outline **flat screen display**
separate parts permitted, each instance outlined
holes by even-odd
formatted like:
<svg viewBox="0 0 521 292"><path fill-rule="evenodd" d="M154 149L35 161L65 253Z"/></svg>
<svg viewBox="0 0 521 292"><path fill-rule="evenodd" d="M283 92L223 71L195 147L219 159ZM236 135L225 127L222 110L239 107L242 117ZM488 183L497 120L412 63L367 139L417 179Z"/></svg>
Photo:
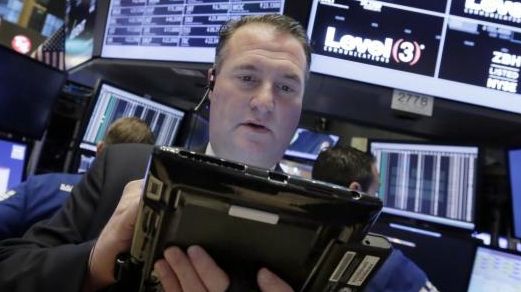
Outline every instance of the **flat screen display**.
<svg viewBox="0 0 521 292"><path fill-rule="evenodd" d="M312 6L308 29L314 52L310 71L434 96L521 114L521 89L518 85L521 65L521 15L518 2L465 0L441 1L386 0L381 1L363 0L315 0Z"/></svg>
<svg viewBox="0 0 521 292"><path fill-rule="evenodd" d="M515 237L521 238L521 148L517 149L510 149L508 152L508 168L512 203L513 225L513 232Z"/></svg>
<svg viewBox="0 0 521 292"><path fill-rule="evenodd" d="M469 286L467 292L474 292L499 291L510 292L519 291L521 284L521 254L507 251L480 246L477 249L471 274Z"/></svg>
<svg viewBox="0 0 521 292"><path fill-rule="evenodd" d="M67 19L66 24L65 57L65 64L67 70L89 60L93 56L94 44L94 32L96 13L96 4L97 0L76 0L72 1L66 1L66 15Z"/></svg>
<svg viewBox="0 0 521 292"><path fill-rule="evenodd" d="M27 153L27 146L22 143L5 140L0 139L0 201L7 190L12 188L21 183L24 177L24 171Z"/></svg>
<svg viewBox="0 0 521 292"><path fill-rule="evenodd" d="M63 85L66 79L66 73L58 70L0 45L0 131L11 133L35 139L40 139L46 128L55 103L61 91Z"/></svg>
<svg viewBox="0 0 521 292"><path fill-rule="evenodd" d="M149 125L153 132L156 139L155 144L168 146L172 145L177 133L184 114L181 110L156 102L137 94L101 81L96 94L96 99L86 125L80 148L93 151L96 151L96 144L104 138L107 130L114 121L122 117L136 117L142 119Z"/></svg>
<svg viewBox="0 0 521 292"><path fill-rule="evenodd" d="M202 1L132 0L111 0L110 4L101 55L102 57L115 58L157 60L213 63L218 32L221 25L228 20L238 18L244 15L249 15L273 13L282 13L285 0L257 1Z"/></svg>
<svg viewBox="0 0 521 292"><path fill-rule="evenodd" d="M376 159L380 177L380 186L377 194L384 203L383 212L438 224L467 229L474 229L477 170L478 166L478 147L471 146L425 144L418 144L406 142L396 142L370 141L370 149Z"/></svg>
<svg viewBox="0 0 521 292"><path fill-rule="evenodd" d="M324 133L315 132L307 129L302 128L298 128L295 133L285 153L286 156L301 158L309 160L315 160L320 152L324 149L329 147L333 147L339 141L339 137L335 135Z"/></svg>

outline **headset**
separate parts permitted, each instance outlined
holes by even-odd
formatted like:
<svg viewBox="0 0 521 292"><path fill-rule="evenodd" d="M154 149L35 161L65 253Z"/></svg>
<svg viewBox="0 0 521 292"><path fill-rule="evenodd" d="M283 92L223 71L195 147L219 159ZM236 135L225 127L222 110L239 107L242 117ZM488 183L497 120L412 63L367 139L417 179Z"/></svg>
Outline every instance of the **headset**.
<svg viewBox="0 0 521 292"><path fill-rule="evenodd" d="M213 91L215 83L215 69L213 66L210 70L210 74L208 83L205 88L206 88L206 90L203 96L197 105L195 106L194 111L194 112L198 112L202 106L208 98L210 91Z"/></svg>

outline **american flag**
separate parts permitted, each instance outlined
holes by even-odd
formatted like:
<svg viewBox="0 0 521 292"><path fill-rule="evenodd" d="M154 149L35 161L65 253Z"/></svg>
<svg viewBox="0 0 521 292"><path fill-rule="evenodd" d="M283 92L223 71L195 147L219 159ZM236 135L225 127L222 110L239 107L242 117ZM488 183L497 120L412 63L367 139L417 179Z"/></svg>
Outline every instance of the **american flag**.
<svg viewBox="0 0 521 292"><path fill-rule="evenodd" d="M65 26L60 27L52 36L45 41L32 53L32 57L38 60L61 70L65 69L64 61L65 41Z"/></svg>

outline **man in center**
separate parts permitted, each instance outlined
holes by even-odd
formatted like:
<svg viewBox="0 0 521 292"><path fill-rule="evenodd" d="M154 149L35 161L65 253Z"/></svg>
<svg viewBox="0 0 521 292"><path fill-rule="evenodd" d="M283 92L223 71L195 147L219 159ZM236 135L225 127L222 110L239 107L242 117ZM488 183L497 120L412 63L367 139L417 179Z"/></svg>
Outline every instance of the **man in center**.
<svg viewBox="0 0 521 292"><path fill-rule="evenodd" d="M266 168L274 168L284 153L299 121L305 85L310 66L310 47L304 30L298 23L284 16L275 15L247 17L229 23L221 30L214 67L209 70L208 79L211 87L209 128L210 142L205 153L227 159ZM141 193L142 181L135 181L143 177L151 147L134 145L118 145L106 149L86 175L85 179L75 187L70 198L62 209L50 220L34 225L22 239L0 242L0 291L89 291L107 288L115 282L114 271L116 255L129 251ZM165 250L163 259L157 261L154 267L165 291L225 291L229 286L229 278L200 246L191 246L186 252L174 246ZM292 291L290 286L263 267L258 274L257 281L261 291Z"/></svg>

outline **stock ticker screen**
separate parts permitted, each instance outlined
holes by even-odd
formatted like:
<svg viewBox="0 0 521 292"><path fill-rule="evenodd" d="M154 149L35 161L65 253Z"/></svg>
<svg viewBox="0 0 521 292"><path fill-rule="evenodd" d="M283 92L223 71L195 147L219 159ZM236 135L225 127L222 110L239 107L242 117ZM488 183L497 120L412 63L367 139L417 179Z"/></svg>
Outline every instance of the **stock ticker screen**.
<svg viewBox="0 0 521 292"><path fill-rule="evenodd" d="M519 73L521 66L521 2L497 0L463 0L429 1L395 0L374 1L368 0L318 0L313 2L308 29L314 52L311 70L314 72L427 94L498 109L521 113L521 100L519 84Z"/></svg>
<svg viewBox="0 0 521 292"><path fill-rule="evenodd" d="M189 0L112 0L110 5L101 57L197 62L213 62L215 51L218 39L218 32L221 25L230 19L239 18L243 15L251 15L283 12L284 0L256 1Z"/></svg>

